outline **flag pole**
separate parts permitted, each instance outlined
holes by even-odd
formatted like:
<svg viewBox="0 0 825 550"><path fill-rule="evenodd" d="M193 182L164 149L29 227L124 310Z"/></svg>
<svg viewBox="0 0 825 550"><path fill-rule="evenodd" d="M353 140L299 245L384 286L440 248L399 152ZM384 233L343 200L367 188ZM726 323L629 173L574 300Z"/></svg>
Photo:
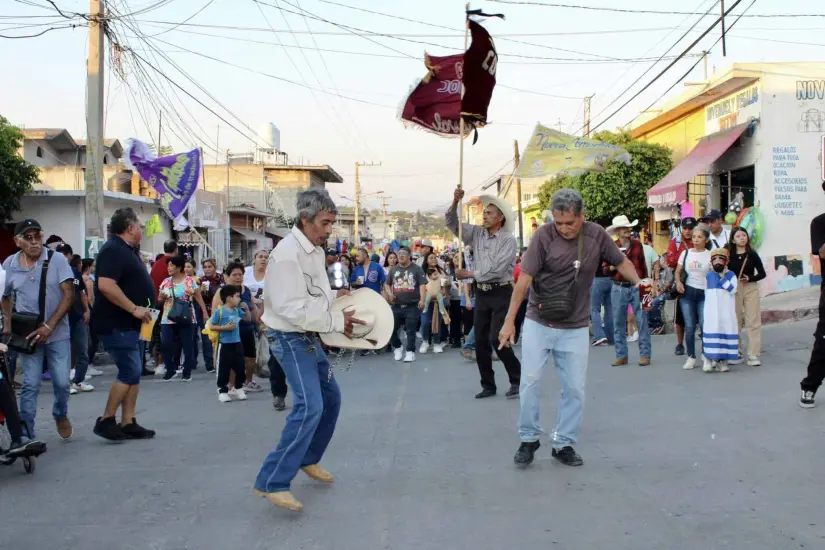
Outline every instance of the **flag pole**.
<svg viewBox="0 0 825 550"><path fill-rule="evenodd" d="M459 166L459 179L458 188L463 189L464 147L464 135L465 131L464 120L460 109L459 120L459 139L460 143ZM462 270L464 261L463 252L463 243L462 228L463 224L462 215L462 202L460 199L457 206L458 226L458 237L459 243L458 247L459 253L459 263L458 268ZM464 24L465 28L464 45L465 57L468 46L469 32L468 17L467 13L470 9L470 2L465 3L465 19ZM462 72L461 99L463 101L464 90L463 79L463 74Z"/></svg>

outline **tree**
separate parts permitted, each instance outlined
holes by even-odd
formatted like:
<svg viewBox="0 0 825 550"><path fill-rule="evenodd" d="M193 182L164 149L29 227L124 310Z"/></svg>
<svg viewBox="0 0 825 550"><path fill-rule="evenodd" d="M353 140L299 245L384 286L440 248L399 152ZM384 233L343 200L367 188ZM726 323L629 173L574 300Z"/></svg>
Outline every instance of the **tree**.
<svg viewBox="0 0 825 550"><path fill-rule="evenodd" d="M575 176L561 175L544 183L539 190L539 202L542 209L549 209L552 196L559 188L571 188L580 192L584 201L587 219L605 226L611 224L613 217L624 214L632 220L639 219L644 222L648 219L647 191L674 168L670 149L660 145L632 139L628 132L616 133L605 131L594 134L594 139L622 147L631 154L631 166L618 162L610 162L604 172L590 172Z"/></svg>
<svg viewBox="0 0 825 550"><path fill-rule="evenodd" d="M24 136L18 128L10 124L6 118L0 116L0 194L3 198L0 202L0 222L6 222L12 219L13 213L20 210L22 197L32 191L34 184L39 182L38 168L24 160L18 153L23 142Z"/></svg>
<svg viewBox="0 0 825 550"><path fill-rule="evenodd" d="M158 157L162 157L172 155L173 151L171 146L160 146L159 152L155 144L150 144L149 147Z"/></svg>

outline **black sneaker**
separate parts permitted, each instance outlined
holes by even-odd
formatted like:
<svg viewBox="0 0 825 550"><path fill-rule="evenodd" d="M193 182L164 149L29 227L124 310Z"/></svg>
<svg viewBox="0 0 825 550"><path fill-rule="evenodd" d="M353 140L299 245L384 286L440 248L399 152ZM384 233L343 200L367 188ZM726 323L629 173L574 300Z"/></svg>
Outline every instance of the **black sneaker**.
<svg viewBox="0 0 825 550"><path fill-rule="evenodd" d="M482 391L475 395L476 400L477 399L481 399L495 396L496 394L496 390L487 388L484 388Z"/></svg>
<svg viewBox="0 0 825 550"><path fill-rule="evenodd" d="M685 348L683 344L678 344L675 348L675 355L680 356L681 356L685 354Z"/></svg>
<svg viewBox="0 0 825 550"><path fill-rule="evenodd" d="M533 462L535 452L540 448L540 444L539 440L534 442L522 442L519 447L514 457L514 463L521 467L525 467Z"/></svg>
<svg viewBox="0 0 825 550"><path fill-rule="evenodd" d="M570 466L579 466L583 465L583 460L571 446L566 446L561 449L552 449L552 456L564 464Z"/></svg>
<svg viewBox="0 0 825 550"><path fill-rule="evenodd" d="M126 439L150 439L155 437L156 431L147 429L138 424L134 417L131 424L123 425L120 427Z"/></svg>
<svg viewBox="0 0 825 550"><path fill-rule="evenodd" d="M285 399L282 397L275 397L273 403L273 407L278 411L284 411L286 407L285 406Z"/></svg>
<svg viewBox="0 0 825 550"><path fill-rule="evenodd" d="M26 457L37 456L46 452L46 444L42 442L28 439L24 436L20 441L12 442L9 449L5 455L9 457Z"/></svg>
<svg viewBox="0 0 825 550"><path fill-rule="evenodd" d="M802 390L802 391L799 403L800 407L805 408L815 408L815 392L811 391Z"/></svg>
<svg viewBox="0 0 825 550"><path fill-rule="evenodd" d="M98 416L93 431L94 433L99 436L110 441L121 441L127 438L125 434L113 417L103 418Z"/></svg>
<svg viewBox="0 0 825 550"><path fill-rule="evenodd" d="M514 384L512 384L506 393L505 396L508 399L514 399L519 397L519 386Z"/></svg>

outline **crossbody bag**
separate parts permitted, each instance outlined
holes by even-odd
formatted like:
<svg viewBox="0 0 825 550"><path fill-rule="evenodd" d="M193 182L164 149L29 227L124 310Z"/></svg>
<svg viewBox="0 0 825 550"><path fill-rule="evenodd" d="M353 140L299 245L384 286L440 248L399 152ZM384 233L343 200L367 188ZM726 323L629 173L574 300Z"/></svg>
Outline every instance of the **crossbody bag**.
<svg viewBox="0 0 825 550"><path fill-rule="evenodd" d="M19 312L12 312L11 319L11 335L8 343L8 347L21 353L30 355L35 352L37 343L32 339L26 338L44 323L46 293L47 275L51 259L54 253L52 250L48 250L47 257L44 261L41 267L41 275L39 288L38 305L38 314Z"/></svg>
<svg viewBox="0 0 825 550"><path fill-rule="evenodd" d="M580 231L577 240L577 260L575 264L575 271L573 281L568 283L554 283L552 279L545 284L548 288L542 293L538 293L538 287L534 284L534 290L538 298L537 304L540 320L547 322L556 322L568 319L574 311L577 291L577 281L583 257L583 231Z"/></svg>

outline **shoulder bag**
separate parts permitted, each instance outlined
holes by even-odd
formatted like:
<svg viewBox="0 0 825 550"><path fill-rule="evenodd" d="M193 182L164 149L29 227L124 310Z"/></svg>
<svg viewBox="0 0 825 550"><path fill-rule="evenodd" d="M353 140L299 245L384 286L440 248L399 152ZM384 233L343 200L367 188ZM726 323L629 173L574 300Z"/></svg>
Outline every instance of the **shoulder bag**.
<svg viewBox="0 0 825 550"><path fill-rule="evenodd" d="M38 304L38 314L18 312L13 312L11 316L11 334L8 344L9 348L28 355L35 353L37 343L27 338L34 331L44 323L47 276L48 270L54 251L48 250L47 257L43 263L41 269Z"/></svg>
<svg viewBox="0 0 825 550"><path fill-rule="evenodd" d="M176 324L183 325L187 325L192 324L192 306L191 302L184 299L185 298L178 299L174 297L175 285L174 281L172 281L172 297L173 303L167 316L168 320Z"/></svg>
<svg viewBox="0 0 825 550"><path fill-rule="evenodd" d="M538 298L537 303L540 320L547 322L555 322L562 321L569 318L572 314L574 310L577 291L577 280L582 261L583 245L583 228L579 233L577 241L577 260L575 266L575 274L572 282L565 284L552 285L541 294L534 283L534 290Z"/></svg>

